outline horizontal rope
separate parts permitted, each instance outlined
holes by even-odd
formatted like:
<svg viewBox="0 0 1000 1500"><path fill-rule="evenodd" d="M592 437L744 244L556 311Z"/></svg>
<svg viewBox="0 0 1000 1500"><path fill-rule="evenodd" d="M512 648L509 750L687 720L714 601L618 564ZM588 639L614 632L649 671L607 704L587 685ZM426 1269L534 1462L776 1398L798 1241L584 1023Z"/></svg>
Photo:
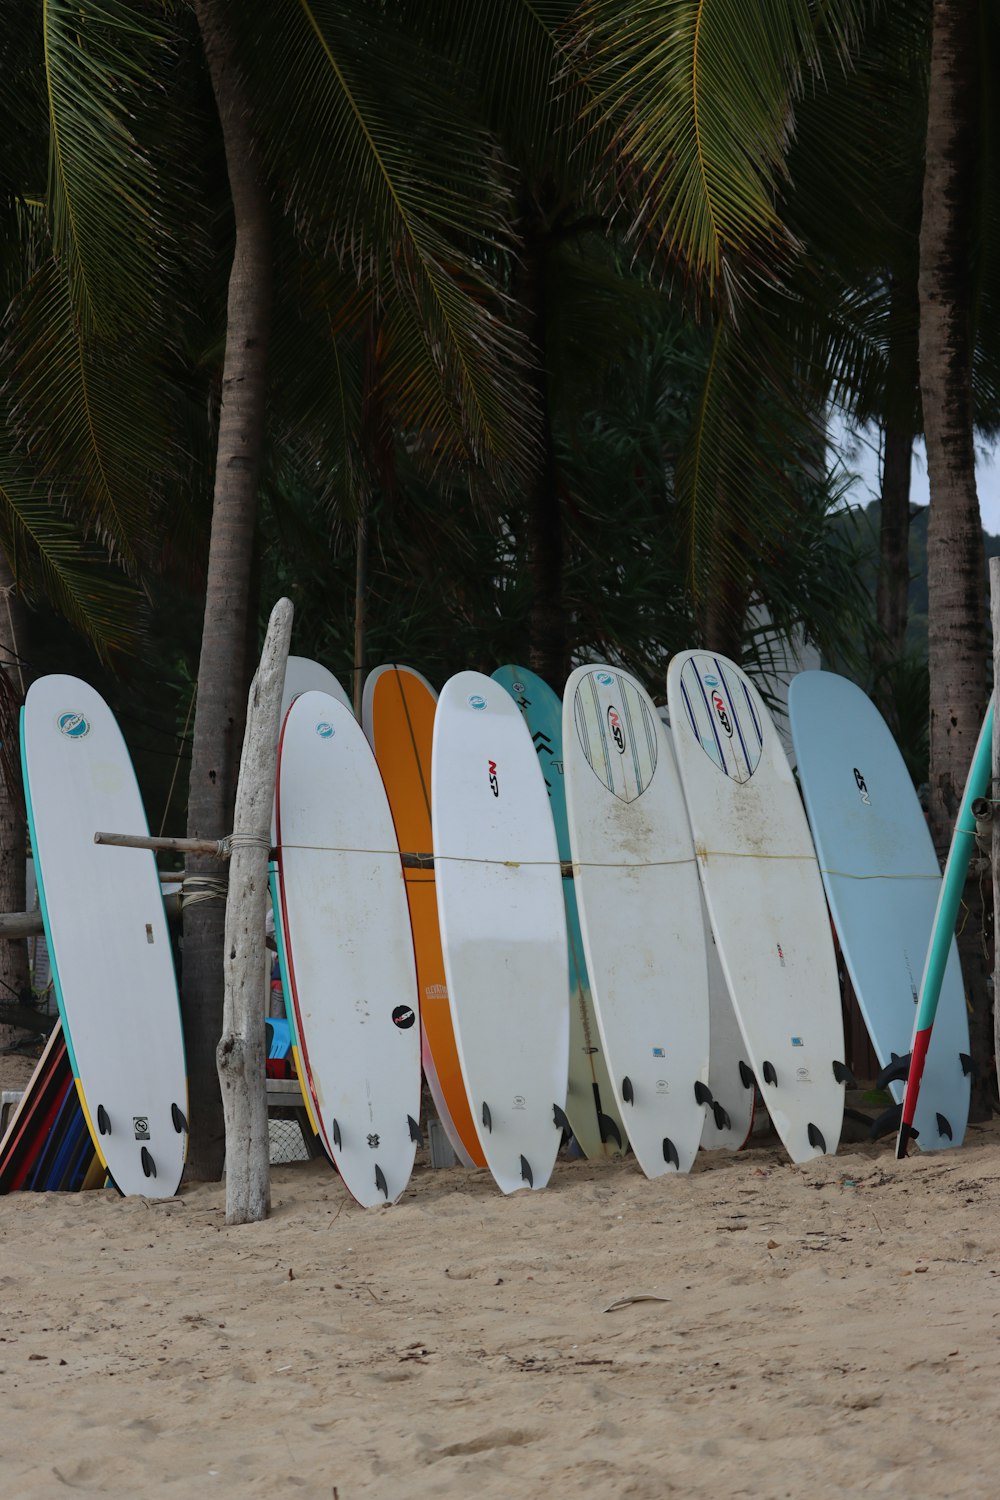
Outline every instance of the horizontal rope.
<svg viewBox="0 0 1000 1500"><path fill-rule="evenodd" d="M217 877L192 875L183 878L178 896L179 905L183 908L196 903L215 900L226 901L228 893L228 881Z"/></svg>

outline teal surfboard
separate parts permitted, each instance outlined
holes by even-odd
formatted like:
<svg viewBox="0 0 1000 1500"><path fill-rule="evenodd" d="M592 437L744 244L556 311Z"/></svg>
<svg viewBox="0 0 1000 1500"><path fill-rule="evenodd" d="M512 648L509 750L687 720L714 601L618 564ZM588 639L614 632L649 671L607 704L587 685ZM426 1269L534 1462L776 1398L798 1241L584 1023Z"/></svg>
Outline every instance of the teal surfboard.
<svg viewBox="0 0 1000 1500"><path fill-rule="evenodd" d="M576 1141L587 1158L623 1155L627 1145L626 1130L618 1112L604 1058L588 980L573 877L563 878L569 952L570 1016L570 1053L566 1114ZM571 860L562 759L562 705L556 693L538 675L518 666L504 665L491 674L514 698L531 732L546 783L555 825L560 861Z"/></svg>
<svg viewBox="0 0 1000 1500"><path fill-rule="evenodd" d="M793 679L789 693L789 717L800 782L831 912L852 984L886 1083L898 1105L903 1098L920 984L943 882L927 823L901 754L884 719L864 692L851 681L830 672L808 671ZM955 920L940 947L940 1001L915 1126L922 1149L939 1149L960 1145L965 1135L970 1095L967 1067L969 1036L963 981L953 933ZM886 1125L895 1129L895 1113L886 1115Z"/></svg>

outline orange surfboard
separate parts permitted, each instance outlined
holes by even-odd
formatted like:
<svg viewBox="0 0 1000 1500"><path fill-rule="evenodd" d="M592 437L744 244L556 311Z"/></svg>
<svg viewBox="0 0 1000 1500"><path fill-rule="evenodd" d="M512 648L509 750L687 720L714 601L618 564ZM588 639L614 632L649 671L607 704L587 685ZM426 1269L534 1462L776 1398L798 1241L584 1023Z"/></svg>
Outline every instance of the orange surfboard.
<svg viewBox="0 0 1000 1500"><path fill-rule="evenodd" d="M432 850L431 799L431 753L437 694L420 674L410 668L388 665L377 668L365 681L362 720L386 787L401 852L428 852ZM466 1094L452 1026L439 930L434 870L404 870L414 943L420 999L423 1068L438 1115L458 1158L465 1166L486 1166Z"/></svg>

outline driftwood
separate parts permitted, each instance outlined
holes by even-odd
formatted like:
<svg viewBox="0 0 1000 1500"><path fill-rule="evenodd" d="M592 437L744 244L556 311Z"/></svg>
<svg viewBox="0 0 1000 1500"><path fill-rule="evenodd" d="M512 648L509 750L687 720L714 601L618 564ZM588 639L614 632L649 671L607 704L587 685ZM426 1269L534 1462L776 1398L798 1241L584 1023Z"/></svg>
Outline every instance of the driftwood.
<svg viewBox="0 0 1000 1500"><path fill-rule="evenodd" d="M250 693L234 815L225 929L223 1033L216 1051L226 1128L226 1222L232 1225L266 1219L270 1208L269 1158L265 1071L265 1019L261 996L261 975L264 967L270 828L275 779L280 710L294 608L288 599L280 599L272 611L260 664Z"/></svg>

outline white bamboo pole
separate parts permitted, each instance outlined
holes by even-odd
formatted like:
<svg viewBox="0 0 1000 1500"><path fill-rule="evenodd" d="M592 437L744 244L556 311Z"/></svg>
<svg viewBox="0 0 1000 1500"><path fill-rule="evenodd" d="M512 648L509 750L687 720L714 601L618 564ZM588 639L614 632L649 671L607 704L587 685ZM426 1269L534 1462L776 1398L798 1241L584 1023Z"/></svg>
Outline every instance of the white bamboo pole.
<svg viewBox="0 0 1000 1500"><path fill-rule="evenodd" d="M1000 706L997 702L997 693L1000 686L1000 558L994 557L989 560L989 573L993 646L993 677L994 714L992 740L991 796L992 800L992 873L994 912L994 968L993 981L995 1056L1000 1057L1000 979L1000 912L1000 816L997 816L1000 794Z"/></svg>
<svg viewBox="0 0 1000 1500"><path fill-rule="evenodd" d="M223 1033L216 1051L225 1118L226 1152L226 1223L233 1225L266 1219L270 1208L269 1158L265 1074L265 1016L260 979L264 964L271 812L274 792L280 709L293 615L291 600L281 598L272 610L260 664L250 693L234 815L225 928Z"/></svg>

